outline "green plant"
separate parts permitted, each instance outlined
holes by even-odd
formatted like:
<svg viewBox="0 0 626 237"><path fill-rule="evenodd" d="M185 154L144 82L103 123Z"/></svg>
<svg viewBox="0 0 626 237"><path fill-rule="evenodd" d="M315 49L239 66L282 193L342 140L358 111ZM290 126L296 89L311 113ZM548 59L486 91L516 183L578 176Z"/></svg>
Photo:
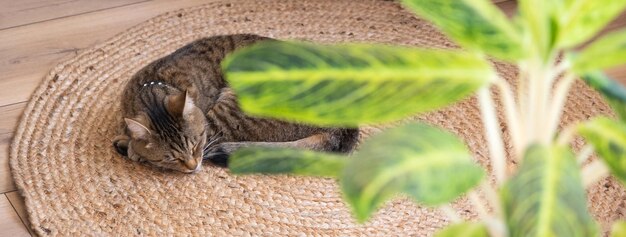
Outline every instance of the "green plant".
<svg viewBox="0 0 626 237"><path fill-rule="evenodd" d="M389 130L368 140L349 158L333 154L283 149L245 149L233 155L230 166L233 173L290 173L338 178L345 197L359 221L364 222L378 206L399 193L406 194L420 204L441 208L454 223L461 221L446 203L466 193L482 219L479 223L457 223L440 232L438 236L453 236L460 232L474 236L600 236L598 226L586 210L585 187L611 173L626 185L626 89L603 74L601 70L626 62L626 31L612 32L578 51L579 46L596 34L626 7L626 1L572 0L519 0L519 13L511 20L487 0L403 0L404 5L435 25L465 49L458 51L362 44L320 45L297 42L275 42L259 44L232 54L223 64L228 80L239 96L241 106L247 113L328 126L355 126L399 120L407 116L442 108L477 92L489 148L492 171L495 177L495 186L484 180L484 171L472 161L471 154L462 142L452 134L430 125L412 124ZM566 98L571 86L578 77L602 93L618 115L616 119L601 117L568 125L559 131L558 127ZM500 93L513 147L510 158L520 162L521 166L510 174L506 172L507 159L491 93L492 87ZM516 64L520 70L516 91L495 72L487 56ZM575 156L569 143L577 133L589 143ZM581 168L595 150L601 158ZM624 222L614 225L614 232L624 233ZM479 198L478 189L482 190L486 199Z"/></svg>

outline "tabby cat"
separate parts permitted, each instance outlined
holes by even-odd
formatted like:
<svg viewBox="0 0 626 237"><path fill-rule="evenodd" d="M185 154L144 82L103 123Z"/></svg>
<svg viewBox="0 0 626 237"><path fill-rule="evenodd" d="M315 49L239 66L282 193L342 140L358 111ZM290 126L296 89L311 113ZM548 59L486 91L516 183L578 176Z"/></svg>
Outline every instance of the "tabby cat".
<svg viewBox="0 0 626 237"><path fill-rule="evenodd" d="M260 41L273 39L247 34L240 34L204 38L191 43L169 55L150 63L135 74L129 81L121 98L124 121L124 132L113 140L113 144L118 152L134 161L145 162L158 167L189 173L200 171L202 160L209 160L218 165L225 166L229 155L234 151L242 147L255 146L303 148L321 151L348 152L355 146L359 130L355 128L324 128L270 119L252 117L243 113L238 106L236 95L224 79L220 63L225 56L234 50Z"/></svg>

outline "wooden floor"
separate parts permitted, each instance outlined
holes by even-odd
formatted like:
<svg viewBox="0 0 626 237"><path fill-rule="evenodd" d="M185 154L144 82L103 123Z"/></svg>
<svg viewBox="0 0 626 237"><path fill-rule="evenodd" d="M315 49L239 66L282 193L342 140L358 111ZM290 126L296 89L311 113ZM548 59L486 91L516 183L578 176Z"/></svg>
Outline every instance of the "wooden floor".
<svg viewBox="0 0 626 237"><path fill-rule="evenodd" d="M14 237L31 235L22 199L13 184L8 165L8 149L15 128L21 114L29 98L43 77L53 65L76 54L81 50L103 41L128 28L161 13L181 8L203 4L211 0L110 0L106 1L96 0L0 0L0 236L9 236ZM515 1L493 0L510 15L515 6ZM626 81L626 66L610 72L613 76ZM626 16L622 16L617 20L607 28L614 29L626 25Z"/></svg>

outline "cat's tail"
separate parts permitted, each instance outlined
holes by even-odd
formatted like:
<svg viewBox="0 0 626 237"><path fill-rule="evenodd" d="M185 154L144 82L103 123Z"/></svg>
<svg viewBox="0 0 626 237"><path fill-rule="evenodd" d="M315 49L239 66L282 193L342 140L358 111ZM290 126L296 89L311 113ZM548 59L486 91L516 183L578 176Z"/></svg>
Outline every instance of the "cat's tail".
<svg viewBox="0 0 626 237"><path fill-rule="evenodd" d="M342 128L337 130L333 132L333 137L340 139L336 145L332 150L333 152L349 153L353 151L358 143L359 135L359 128Z"/></svg>

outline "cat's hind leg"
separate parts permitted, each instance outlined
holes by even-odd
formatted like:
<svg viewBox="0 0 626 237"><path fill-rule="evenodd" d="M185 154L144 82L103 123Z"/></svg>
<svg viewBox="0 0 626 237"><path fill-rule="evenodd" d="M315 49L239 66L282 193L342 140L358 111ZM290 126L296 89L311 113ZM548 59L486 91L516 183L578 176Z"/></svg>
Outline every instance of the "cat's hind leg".
<svg viewBox="0 0 626 237"><path fill-rule="evenodd" d="M229 156L234 152L239 149L247 147L263 147L286 148L303 149L328 152L350 152L356 144L358 137L358 129L341 129L336 132L319 133L298 140L285 142L226 142L218 144L207 150L204 158L217 165L225 167L227 166Z"/></svg>

